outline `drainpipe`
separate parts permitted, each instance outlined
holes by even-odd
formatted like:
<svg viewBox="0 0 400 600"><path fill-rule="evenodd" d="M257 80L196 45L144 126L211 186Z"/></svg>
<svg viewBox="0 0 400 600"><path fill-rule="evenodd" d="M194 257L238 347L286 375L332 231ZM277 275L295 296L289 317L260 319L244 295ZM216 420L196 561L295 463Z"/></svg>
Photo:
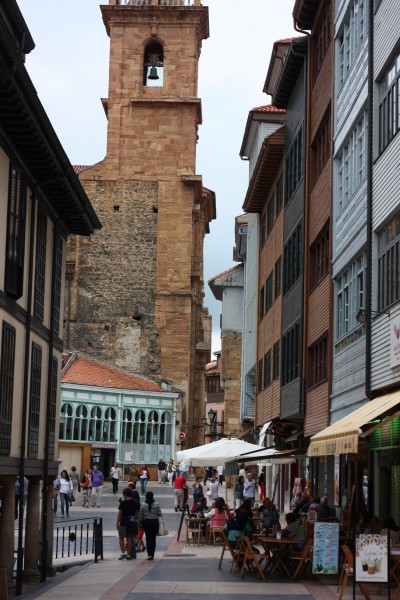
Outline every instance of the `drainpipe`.
<svg viewBox="0 0 400 600"><path fill-rule="evenodd" d="M34 190L35 186L33 186L31 194L30 232L29 253L28 289L25 334L24 364L23 373L23 388L22 407L21 424L20 447L19 476L20 480L19 503L18 528L17 560L16 581L16 596L22 595L23 559L23 537L24 489L25 467L26 440L28 409L28 389L31 339L32 306L33 290L33 277L34 267L33 263L34 249L35 215L35 209L37 204Z"/></svg>
<svg viewBox="0 0 400 600"><path fill-rule="evenodd" d="M304 204L304 239L303 250L304 254L303 261L303 303L302 311L303 315L302 350L302 379L300 403L300 413L305 417L306 403L306 381L308 365L307 339L308 323L308 284L309 262L309 255L308 251L309 245L309 206L310 184L310 160L311 138L311 104L310 100L311 80L311 62L310 58L311 34L297 27L295 18L293 18L294 29L298 32L308 37L308 49L307 56L303 58L307 60L307 78L305 99L306 103L306 126L305 149L305 181Z"/></svg>
<svg viewBox="0 0 400 600"><path fill-rule="evenodd" d="M372 279L372 240L373 236L372 223L373 161L373 95L374 91L373 72L374 3L370 0L368 4L368 100L367 104L368 112L368 141L367 188L367 213L366 217L367 239L367 257L366 280L366 299L365 306L367 318L365 324L365 341L366 345L365 354L365 391L366 397L370 400L374 399L374 394L371 390L371 305Z"/></svg>
<svg viewBox="0 0 400 600"><path fill-rule="evenodd" d="M193 356L193 387L192 418L192 424L191 431L192 447L194 447L195 418L196 391L196 361L197 353L196 349L197 341L197 322L198 304L198 300L197 296L194 296L195 305L194 316L194 333Z"/></svg>

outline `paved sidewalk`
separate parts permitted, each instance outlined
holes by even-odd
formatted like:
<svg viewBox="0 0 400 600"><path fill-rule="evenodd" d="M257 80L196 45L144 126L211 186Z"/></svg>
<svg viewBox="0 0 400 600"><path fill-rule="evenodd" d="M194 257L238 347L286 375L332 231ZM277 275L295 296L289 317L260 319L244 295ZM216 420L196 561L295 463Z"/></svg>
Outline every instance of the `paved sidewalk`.
<svg viewBox="0 0 400 600"><path fill-rule="evenodd" d="M315 581L309 576L304 580L293 582L280 575L264 582L255 575L246 573L243 581L238 574L230 573L231 558L226 552L221 571L217 568L222 546L187 547L184 525L178 542L177 535L181 514L174 511L172 488L152 482L150 486L162 508L169 531L168 536L157 538L157 549L154 561L146 561L146 552L139 553L134 561L118 561L119 551L116 533L111 527L111 522L106 527L106 550L103 561L73 567L48 579L47 583L34 585L20 597L24 600L125 600L194 600L209 600L213 598L220 600L229 600L233 597L249 600L273 600L283 598L305 600L336 600L337 578L325 579L321 577ZM103 517L109 513L109 519L115 520L116 498L106 492L101 512ZM349 600L353 597L352 584L348 585L344 599ZM360 600L364 598L357 587L355 599ZM382 595L372 594L370 598L382 600Z"/></svg>

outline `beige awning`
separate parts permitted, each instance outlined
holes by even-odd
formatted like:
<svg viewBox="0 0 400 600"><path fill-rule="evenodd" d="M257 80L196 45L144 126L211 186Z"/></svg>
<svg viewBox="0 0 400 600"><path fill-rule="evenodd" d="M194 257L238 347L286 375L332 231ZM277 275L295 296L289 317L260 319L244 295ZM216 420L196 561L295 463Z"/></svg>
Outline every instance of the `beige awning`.
<svg viewBox="0 0 400 600"><path fill-rule="evenodd" d="M340 454L357 453L360 436L363 433L361 428L391 410L395 409L398 404L400 409L400 390L392 393L376 398L312 437L311 442L307 451L308 457Z"/></svg>

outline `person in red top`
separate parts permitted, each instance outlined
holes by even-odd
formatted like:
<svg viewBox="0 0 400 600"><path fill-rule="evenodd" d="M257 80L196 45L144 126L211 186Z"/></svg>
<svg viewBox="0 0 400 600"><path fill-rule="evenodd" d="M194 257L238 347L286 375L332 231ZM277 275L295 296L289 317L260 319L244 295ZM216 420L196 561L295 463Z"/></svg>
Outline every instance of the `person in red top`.
<svg viewBox="0 0 400 600"><path fill-rule="evenodd" d="M184 476L180 474L175 478L174 485L174 490L175 512L183 510L184 502L185 491L187 490L186 480Z"/></svg>

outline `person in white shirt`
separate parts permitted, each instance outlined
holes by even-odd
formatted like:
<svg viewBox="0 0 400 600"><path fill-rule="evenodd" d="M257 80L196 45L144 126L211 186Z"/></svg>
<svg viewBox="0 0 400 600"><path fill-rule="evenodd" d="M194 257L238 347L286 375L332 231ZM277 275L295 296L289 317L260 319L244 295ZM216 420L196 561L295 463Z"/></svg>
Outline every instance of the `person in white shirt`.
<svg viewBox="0 0 400 600"><path fill-rule="evenodd" d="M219 485L222 486L223 484L223 478L224 470L224 466L217 466L217 470L218 476Z"/></svg>
<svg viewBox="0 0 400 600"><path fill-rule="evenodd" d="M253 508L255 501L255 497L256 483L253 477L253 473L249 472L248 471L246 479L244 481L244 498L246 499L250 499L251 501L251 505Z"/></svg>
<svg viewBox="0 0 400 600"><path fill-rule="evenodd" d="M121 478L121 473L117 463L113 463L115 464L111 467L110 473L112 481L113 491L114 495L118 493L118 485L119 481Z"/></svg>
<svg viewBox="0 0 400 600"><path fill-rule="evenodd" d="M72 482L66 470L62 470L59 479L59 491L61 506L61 518L64 518L64 508L67 517L69 517L69 508L71 500L71 496L73 488Z"/></svg>

